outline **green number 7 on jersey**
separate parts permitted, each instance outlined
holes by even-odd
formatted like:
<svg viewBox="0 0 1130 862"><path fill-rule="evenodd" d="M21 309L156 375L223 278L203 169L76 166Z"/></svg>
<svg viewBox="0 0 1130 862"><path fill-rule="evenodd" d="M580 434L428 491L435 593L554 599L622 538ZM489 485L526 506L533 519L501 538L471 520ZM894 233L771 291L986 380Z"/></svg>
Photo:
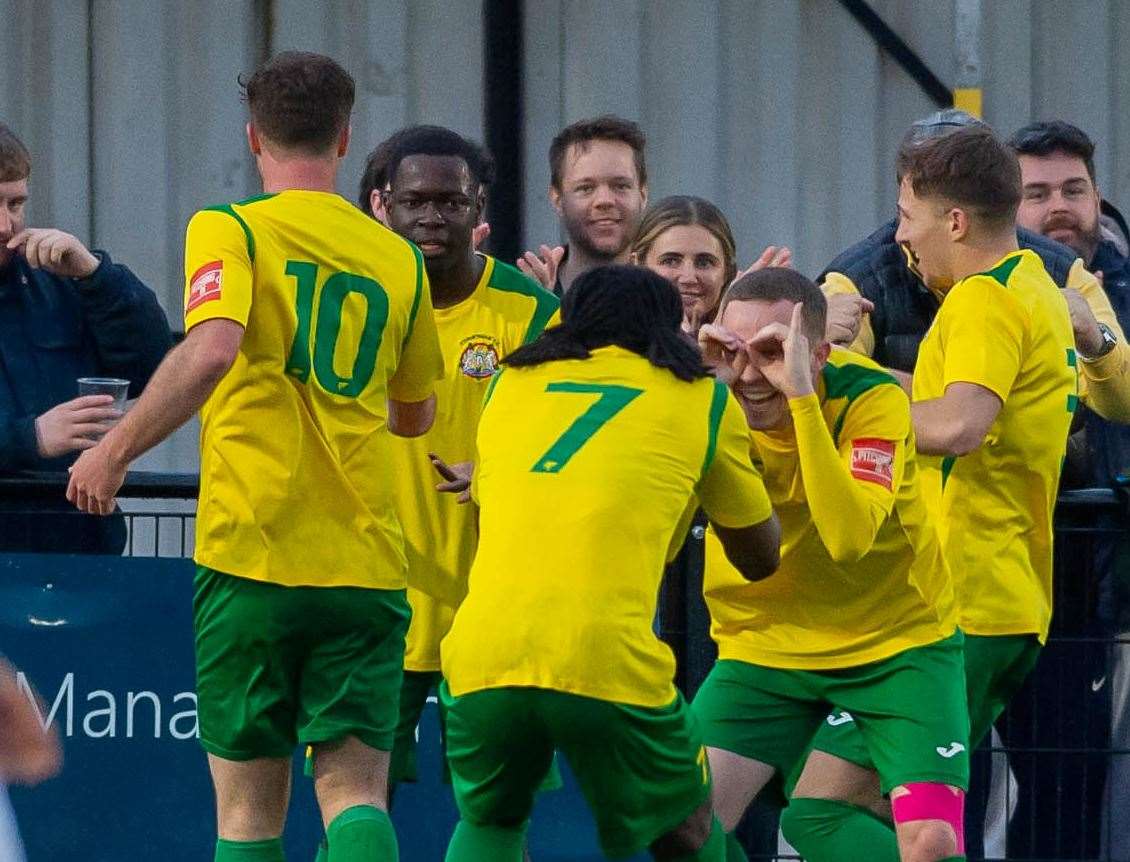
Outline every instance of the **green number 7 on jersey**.
<svg viewBox="0 0 1130 862"><path fill-rule="evenodd" d="M583 412L532 466L531 472L556 473L563 469L572 457L607 423L644 391L627 386L565 382L550 382L545 389L548 393L595 394L601 396Z"/></svg>

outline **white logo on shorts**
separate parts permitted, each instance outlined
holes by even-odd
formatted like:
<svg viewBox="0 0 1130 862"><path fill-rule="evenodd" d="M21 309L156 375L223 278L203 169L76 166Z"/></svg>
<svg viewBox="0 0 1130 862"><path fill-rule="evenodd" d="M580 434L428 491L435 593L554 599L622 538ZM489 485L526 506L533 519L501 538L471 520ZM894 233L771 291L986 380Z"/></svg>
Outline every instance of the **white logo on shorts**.
<svg viewBox="0 0 1130 862"><path fill-rule="evenodd" d="M854 720L850 713L842 711L837 714L830 714L826 720L829 725L835 727L854 721Z"/></svg>
<svg viewBox="0 0 1130 862"><path fill-rule="evenodd" d="M936 747L937 753L944 758L950 759L965 750L965 746L957 741L951 743L949 747L945 748L940 746Z"/></svg>

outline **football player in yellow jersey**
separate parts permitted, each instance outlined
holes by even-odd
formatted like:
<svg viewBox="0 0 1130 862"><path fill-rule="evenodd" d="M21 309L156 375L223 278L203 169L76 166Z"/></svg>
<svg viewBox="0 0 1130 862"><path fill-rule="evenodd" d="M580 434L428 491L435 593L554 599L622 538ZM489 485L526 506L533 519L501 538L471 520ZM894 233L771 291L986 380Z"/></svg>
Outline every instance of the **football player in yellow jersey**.
<svg viewBox="0 0 1130 862"><path fill-rule="evenodd" d="M493 382L480 420L473 492L480 506L480 538L466 596L442 645L442 697L448 708L448 759L461 818L446 856L452 861L513 862L521 858L522 837L537 786L557 749L567 758L594 813L603 850L616 859L648 848L656 859L724 861L724 838L710 814L710 773L696 722L673 685L674 657L652 628L667 552L681 544L696 498L715 525L726 553L745 578L766 578L777 565L779 529L761 481L750 461L742 412L724 385L711 380L696 349L680 335L682 303L670 282L642 267L596 267L578 278L564 298L561 323L509 356Z"/></svg>
<svg viewBox="0 0 1130 862"><path fill-rule="evenodd" d="M437 387L438 403L435 425L424 437L403 441L396 449L396 506L405 534L408 563L408 599L413 613L408 632L398 728L389 782L416 780L416 732L425 703L441 679L439 646L466 591L466 582L477 543L477 520L474 508L457 504L455 496L434 491L438 478L429 457L435 456L442 469L472 462L483 396L502 358L537 336L556 316L559 300L515 268L475 250L474 232L483 216L487 190L493 179L494 161L482 148L447 128L419 125L399 131L374 151L383 158L387 189L381 196L387 226L422 249L447 373Z"/></svg>
<svg viewBox="0 0 1130 862"><path fill-rule="evenodd" d="M1021 196L1020 172L1015 155L986 128L969 128L904 151L901 174L898 236L925 276L952 285L921 348L914 376L914 426L923 460L923 483L932 521L938 525L944 555L954 578L960 625L963 630L971 745L976 747L1034 665L1048 629L1051 612L1052 515L1077 386L1073 332L1066 302L1032 251L1018 249L1013 221ZM868 757L850 723L823 727L814 745L827 754L810 782L854 786L853 797L866 799ZM890 839L883 851L881 842L867 847L872 859L891 859ZM828 827L813 820L808 826L816 832Z"/></svg>
<svg viewBox="0 0 1130 862"><path fill-rule="evenodd" d="M294 52L277 55L246 81L249 144L263 180L263 196L200 211L190 221L186 241L186 339L160 367L133 410L75 466L68 497L88 512L108 512L130 462L201 410L201 492L197 516L195 617L199 725L216 789L218 820L217 862L281 862L292 750L299 742L315 747L315 790L327 830L330 862L372 862L397 859L396 838L386 812L388 763L394 735L408 617L403 536L393 507L391 434L416 437L429 429L435 414L434 384L444 371L420 252L334 193L336 172L348 146L354 80L328 57Z"/></svg>
<svg viewBox="0 0 1130 862"><path fill-rule="evenodd" d="M895 379L869 360L825 342L826 302L818 286L791 269L769 268L742 277L726 292L718 321L699 332L710 362L729 378L752 431L751 446L782 524L782 561L778 575L762 583L746 583L721 554L715 537L708 534L704 588L720 658L696 696L693 707L702 722L715 782L715 809L725 830L732 831L753 798L777 775L787 778L799 765L830 704L852 709L879 768L883 791L893 797L902 859L926 862L960 857L960 818L968 774L967 727L960 632L956 631L952 586L922 498L908 398ZM858 858L844 850L864 843L872 823L865 817L802 849L807 858ZM832 785L793 801L788 813L803 815L841 804ZM745 858L731 834L729 859Z"/></svg>

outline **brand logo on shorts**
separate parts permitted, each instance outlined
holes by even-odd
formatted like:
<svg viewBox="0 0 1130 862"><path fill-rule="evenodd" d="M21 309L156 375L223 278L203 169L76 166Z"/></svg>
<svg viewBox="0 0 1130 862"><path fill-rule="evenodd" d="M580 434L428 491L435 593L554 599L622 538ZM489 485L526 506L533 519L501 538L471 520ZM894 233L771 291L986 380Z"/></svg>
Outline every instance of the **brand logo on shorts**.
<svg viewBox="0 0 1130 862"><path fill-rule="evenodd" d="M955 741L947 748L940 746L936 747L936 751L942 758L950 759L967 749L963 744Z"/></svg>
<svg viewBox="0 0 1130 862"><path fill-rule="evenodd" d="M830 726L837 727L847 723L853 722L854 720L850 713L841 710L839 713L830 714L826 720Z"/></svg>
<svg viewBox="0 0 1130 862"><path fill-rule="evenodd" d="M895 447L894 441L868 438L862 438L852 441L851 472L854 478L883 486L888 490L892 490Z"/></svg>
<svg viewBox="0 0 1130 862"><path fill-rule="evenodd" d="M461 355L459 361L460 370L465 375L474 379L484 379L489 378L497 371L499 364L499 355L496 345L485 336L474 336L464 341L466 346Z"/></svg>
<svg viewBox="0 0 1130 862"><path fill-rule="evenodd" d="M186 306L186 312L191 311L205 302L221 299L223 261L217 260L200 267L191 277L189 294Z"/></svg>

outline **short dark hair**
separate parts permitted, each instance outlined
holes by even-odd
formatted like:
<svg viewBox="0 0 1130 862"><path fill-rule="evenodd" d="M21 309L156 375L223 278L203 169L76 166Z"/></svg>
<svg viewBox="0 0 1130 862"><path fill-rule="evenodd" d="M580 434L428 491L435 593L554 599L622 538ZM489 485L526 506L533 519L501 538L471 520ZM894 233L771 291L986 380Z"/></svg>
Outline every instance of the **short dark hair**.
<svg viewBox="0 0 1130 862"><path fill-rule="evenodd" d="M276 55L258 69L245 81L241 80L253 124L263 137L286 148L319 156L331 147L348 124L355 96L354 79L334 59L314 53L287 51Z"/></svg>
<svg viewBox="0 0 1130 862"><path fill-rule="evenodd" d="M1017 154L1041 157L1060 152L1076 157L1083 161L1091 181L1095 182L1094 152L1096 147L1087 134L1077 127L1064 121L1056 120L1031 123L1018 130L1009 138L1008 143Z"/></svg>
<svg viewBox="0 0 1130 862"><path fill-rule="evenodd" d="M409 156L420 155L458 157L465 161L473 178L482 186L488 186L494 181L495 167L493 158L485 148L448 128L431 125L418 125L403 130L395 135L388 156L386 167L386 182L393 183L400 163Z"/></svg>
<svg viewBox="0 0 1130 862"><path fill-rule="evenodd" d="M30 176L31 166L30 154L22 142L6 125L0 124L0 182L10 182L25 179Z"/></svg>
<svg viewBox="0 0 1130 862"><path fill-rule="evenodd" d="M915 194L920 197L941 197L962 206L995 229L1014 224L1022 189L1020 169L1016 154L986 126L973 126L956 130L949 135L900 150L898 172L900 177L909 178Z"/></svg>
<svg viewBox="0 0 1130 862"><path fill-rule="evenodd" d="M802 304L802 318L805 334L813 346L825 341L827 302L823 293L817 285L805 276L793 269L781 267L769 267L746 274L732 284L725 292L720 304L718 315L719 320L730 302L757 301L771 303L783 300Z"/></svg>
<svg viewBox="0 0 1130 862"><path fill-rule="evenodd" d="M513 367L530 367L557 360L590 358L592 350L615 344L642 356L655 366L669 370L679 379L689 381L709 376L698 349L682 332L683 306L678 292L668 280L644 267L621 265L597 266L579 276L566 293L561 308L561 324L545 330L537 340L514 351L502 362Z"/></svg>
<svg viewBox="0 0 1130 862"><path fill-rule="evenodd" d="M591 141L600 140L624 143L632 149L639 183L642 187L647 181L645 154L646 138L638 123L609 114L576 122L566 127L554 137L549 150L549 161L551 172L551 184L560 191L563 177L563 167L565 155L569 147L575 144L584 152Z"/></svg>
<svg viewBox="0 0 1130 862"><path fill-rule="evenodd" d="M457 157L463 159L476 182L485 189L495 180L495 163L492 155L481 145L447 128L433 125L415 125L398 130L374 149L368 157L359 187L358 202L363 210L371 214L370 201L373 190L382 190L392 182L401 162L409 156L422 155Z"/></svg>
<svg viewBox="0 0 1130 862"><path fill-rule="evenodd" d="M386 138L376 145L365 160L365 168L360 177L360 182L357 189L357 204L369 216L373 216L373 208L369 205L373 198L373 190L383 191L385 186L389 184L389 157L392 152L393 142L401 132L393 132L392 137Z"/></svg>

